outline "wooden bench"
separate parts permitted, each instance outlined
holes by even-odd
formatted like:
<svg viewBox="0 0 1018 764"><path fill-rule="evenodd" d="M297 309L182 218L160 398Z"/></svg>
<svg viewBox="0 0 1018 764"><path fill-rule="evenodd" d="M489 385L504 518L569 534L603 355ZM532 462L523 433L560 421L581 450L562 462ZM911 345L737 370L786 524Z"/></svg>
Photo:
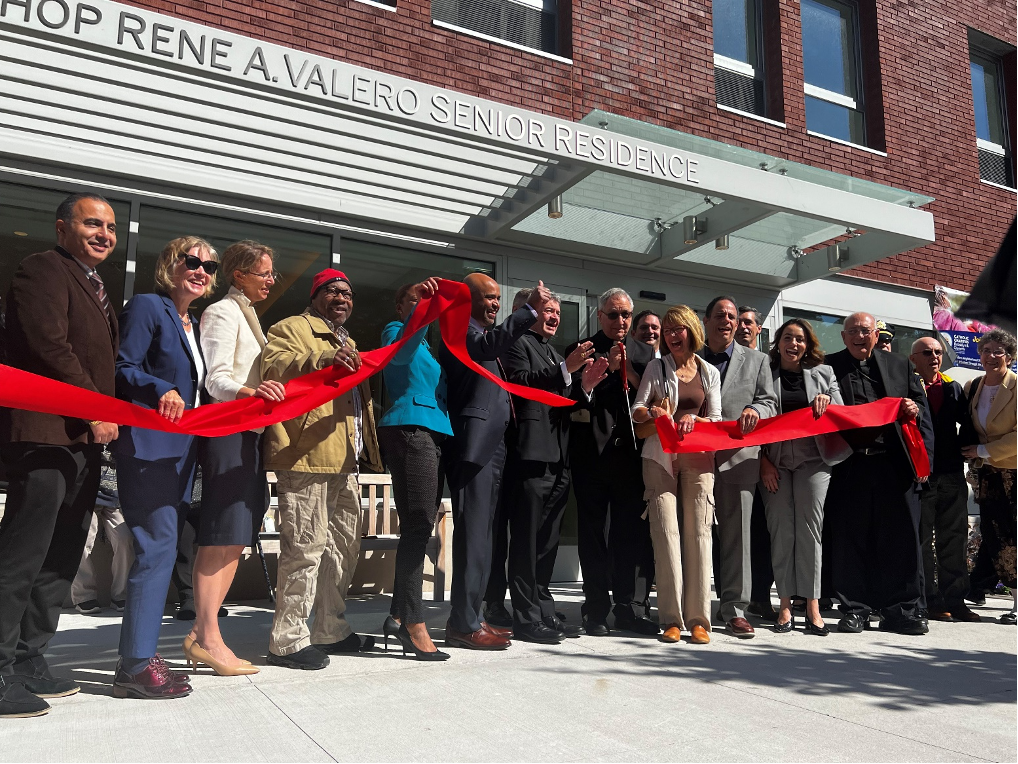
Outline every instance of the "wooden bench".
<svg viewBox="0 0 1018 764"><path fill-rule="evenodd" d="M395 551L399 541L399 523L392 494L391 476L387 474L360 474L362 525L361 552ZM447 517L452 513L449 499L443 499L438 512L434 531L427 544L426 553L433 565L433 600L439 602L444 601L446 579ZM279 555L278 510L278 497L276 491L276 475L269 471L270 506L258 536L258 552L262 560L270 602L275 600L275 586L269 575L265 558L269 555Z"/></svg>

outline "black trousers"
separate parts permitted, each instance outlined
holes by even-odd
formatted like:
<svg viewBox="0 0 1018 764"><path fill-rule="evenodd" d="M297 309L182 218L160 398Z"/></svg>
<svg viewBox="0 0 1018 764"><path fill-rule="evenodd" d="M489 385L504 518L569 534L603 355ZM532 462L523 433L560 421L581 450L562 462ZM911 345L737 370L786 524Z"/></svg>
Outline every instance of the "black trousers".
<svg viewBox="0 0 1018 764"><path fill-rule="evenodd" d="M4 446L2 455L9 481L5 513L0 524L0 673L10 673L14 664L40 656L57 629L60 610L73 582L87 537L88 525L99 487L101 446L95 445L58 446L28 443L14 443Z"/></svg>
<svg viewBox="0 0 1018 764"><path fill-rule="evenodd" d="M444 437L424 428L413 426L378 427L378 438L383 457L392 477L393 493L400 526L400 536L396 553L391 615L406 624L424 623L425 619L422 597L424 563L427 545L433 531L441 499L444 478L441 460L440 442Z"/></svg>
<svg viewBox="0 0 1018 764"><path fill-rule="evenodd" d="M648 521L643 517L646 509L641 458L638 453L610 441L599 455L592 435L576 427L571 435L570 450L573 487L577 501L578 525L578 553L582 572L585 601L581 609L584 617L598 621L605 620L610 610L619 618L650 616L649 593L654 573L654 557Z"/></svg>
<svg viewBox="0 0 1018 764"><path fill-rule="evenodd" d="M751 570L752 581L751 598L752 602L770 603L770 593L774 580L771 555L771 540L767 525L761 490L759 485L755 492L751 519L750 538Z"/></svg>
<svg viewBox="0 0 1018 764"><path fill-rule="evenodd" d="M513 616L515 624L530 624L555 617L555 603L549 589L559 543L562 518L568 498L570 476L562 462L552 464L526 460L516 460L511 458L507 462L502 501L508 511L510 526L510 539L508 559L509 586L513 609Z"/></svg>
<svg viewBox="0 0 1018 764"><path fill-rule="evenodd" d="M949 610L961 604L969 586L966 556L968 530L967 513L967 485L963 472L932 474L921 497L920 538L922 549L926 606L931 610Z"/></svg>
<svg viewBox="0 0 1018 764"><path fill-rule="evenodd" d="M509 547L510 514L505 499L505 488L500 493L496 507L492 533L492 556L491 569L484 597L484 602L490 604L503 604L509 584L507 570ZM503 480L504 487L507 481Z"/></svg>
<svg viewBox="0 0 1018 764"><path fill-rule="evenodd" d="M450 459L446 460L446 473L451 493L454 523L452 556L453 560L449 624L456 631L469 633L481 629L483 601L491 568L492 546L492 529L505 459L505 446L501 441L489 462L483 465Z"/></svg>
<svg viewBox="0 0 1018 764"><path fill-rule="evenodd" d="M896 460L892 453L869 456L856 453L834 468L825 508L830 520L833 549L825 548L824 554L832 553L832 583L843 614L854 613L864 617L875 611L891 619L916 615L922 596L921 584L922 568L919 539L920 504L909 467Z"/></svg>

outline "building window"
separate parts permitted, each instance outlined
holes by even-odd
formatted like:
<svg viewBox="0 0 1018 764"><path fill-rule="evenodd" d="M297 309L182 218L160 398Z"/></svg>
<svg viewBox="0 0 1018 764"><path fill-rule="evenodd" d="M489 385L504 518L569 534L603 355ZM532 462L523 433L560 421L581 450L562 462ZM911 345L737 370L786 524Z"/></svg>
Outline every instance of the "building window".
<svg viewBox="0 0 1018 764"><path fill-rule="evenodd" d="M559 32L557 0L432 0L432 16L434 20L456 27L508 42L515 45L554 54L559 54L558 36Z"/></svg>
<svg viewBox="0 0 1018 764"><path fill-rule="evenodd" d="M756 115L764 116L766 111L763 63L760 0L716 0L713 4L714 68L716 99L718 104Z"/></svg>
<svg viewBox="0 0 1018 764"><path fill-rule="evenodd" d="M863 97L861 82L859 20L857 6L833 0L801 0L802 37L805 83L805 101L807 130L850 143L866 145Z"/></svg>
<svg viewBox="0 0 1018 764"><path fill-rule="evenodd" d="M970 65L977 144L981 179L991 182L1013 187L1015 183L1009 151L1003 88L1003 69L1000 59L972 48L970 55Z"/></svg>

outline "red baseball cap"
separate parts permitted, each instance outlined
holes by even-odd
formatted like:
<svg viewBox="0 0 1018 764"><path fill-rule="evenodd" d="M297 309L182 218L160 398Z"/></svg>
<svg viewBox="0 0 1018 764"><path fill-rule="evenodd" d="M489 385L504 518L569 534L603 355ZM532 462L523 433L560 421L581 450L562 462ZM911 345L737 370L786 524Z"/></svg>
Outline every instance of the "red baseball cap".
<svg viewBox="0 0 1018 764"><path fill-rule="evenodd" d="M344 281L352 287L350 281L344 273L331 267L323 270L314 276L311 291L311 298L313 299L318 290L326 285L335 281Z"/></svg>

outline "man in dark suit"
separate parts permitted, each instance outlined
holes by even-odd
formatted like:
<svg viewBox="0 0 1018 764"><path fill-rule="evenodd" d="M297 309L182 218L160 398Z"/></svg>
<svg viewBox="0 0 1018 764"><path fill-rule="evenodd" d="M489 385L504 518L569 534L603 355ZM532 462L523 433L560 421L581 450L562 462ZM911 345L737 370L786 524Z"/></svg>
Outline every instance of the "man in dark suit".
<svg viewBox="0 0 1018 764"><path fill-rule="evenodd" d="M889 397L902 397L898 421L888 426L847 430L840 433L854 450L852 456L834 467L824 512L830 522L833 549L825 547L824 554L832 554L832 583L843 614L837 630L848 633L861 633L874 611L883 616L880 629L914 635L928 633L928 626L920 611L922 600L922 564L919 539L920 487L902 438L901 423L915 418L918 422L931 462L935 465L932 427L922 383L909 358L893 352L874 352L879 337L875 318L867 313L856 313L845 319L842 337L847 349L827 356L827 363L833 368L846 405L858 405Z"/></svg>
<svg viewBox="0 0 1018 764"><path fill-rule="evenodd" d="M508 515L510 527L508 579L513 608L513 638L544 644L555 644L565 637L579 637L580 627L564 623L556 614L555 603L549 587L557 553L562 516L567 501L570 481L567 462L569 419L568 410L513 396L516 417L507 434L507 457L502 504ZM508 381L568 396L573 388L572 374L579 372L584 399L588 398L595 385L605 378L608 360L601 358L596 365L591 361L592 342L580 343L564 361L548 341L555 335L561 319L560 301L554 297L543 308L534 327L503 354L502 359Z"/></svg>
<svg viewBox="0 0 1018 764"><path fill-rule="evenodd" d="M962 455L962 442L958 428L969 420L968 403L962 386L940 371L943 353L939 340L924 336L913 343L910 359L921 377L925 388L934 434L934 462L936 466L921 497L920 539L922 552L926 606L929 618L941 621L979 622L981 618L963 603L969 587L966 552L968 533L968 487L964 474L965 460Z"/></svg>
<svg viewBox="0 0 1018 764"><path fill-rule="evenodd" d="M450 617L446 627L447 645L479 649L502 649L510 645L510 630L488 625L482 618L483 597L491 567L492 527L505 459L504 435L512 414L509 395L494 383L466 367L442 344L438 358L447 376L449 414L454 436L443 445L443 457L452 498L454 524L453 539L453 568ZM526 305L517 310L499 326L494 326L500 303L500 288L494 280L482 273L472 273L465 279L472 297L471 318L466 337L466 345L470 358L495 375L502 374L498 358L535 323L539 312L550 298L550 292L539 282Z"/></svg>
<svg viewBox="0 0 1018 764"><path fill-rule="evenodd" d="M591 342L595 361L604 357L608 363L608 377L596 386L591 401L580 400L571 415L569 452L578 519L578 552L583 578L584 603L581 609L587 634L594 636L608 635L607 617L610 609L614 614L616 628L656 636L659 626L649 618L649 592L654 573L654 558L645 506L640 449L643 442L636 440L631 422L630 406L636 392L635 379L630 379L628 397L622 384L627 365L618 344L625 341L633 318L633 301L623 289L613 288L599 296L597 315L601 330L583 342ZM574 374L573 385L580 384Z"/></svg>
<svg viewBox="0 0 1018 764"><path fill-rule="evenodd" d="M715 484L714 488L718 559L714 570L715 586L719 599L718 618L725 622L727 631L738 638L753 638L756 631L744 616L751 597L751 525L754 497L759 480L760 446L718 451L715 456ZM732 297L718 296L708 304L705 315L706 343L700 354L720 371L722 418L729 421L738 420L743 434L752 432L761 418L773 417L777 412L777 399L767 355L745 347L735 341L739 313L736 303Z"/></svg>
<svg viewBox="0 0 1018 764"><path fill-rule="evenodd" d="M0 443L10 485L0 533L0 716L36 716L50 709L44 698L71 695L80 689L74 682L53 677L42 654L56 631L60 609L74 579L87 536L86 516L92 511L99 488L101 446L117 438L117 425L8 408L0 411ZM118 335L117 319L96 268L116 246L116 220L111 206L99 195L76 193L61 203L56 212L57 248L26 257L15 272L7 300L6 322L8 365L113 397Z"/></svg>

